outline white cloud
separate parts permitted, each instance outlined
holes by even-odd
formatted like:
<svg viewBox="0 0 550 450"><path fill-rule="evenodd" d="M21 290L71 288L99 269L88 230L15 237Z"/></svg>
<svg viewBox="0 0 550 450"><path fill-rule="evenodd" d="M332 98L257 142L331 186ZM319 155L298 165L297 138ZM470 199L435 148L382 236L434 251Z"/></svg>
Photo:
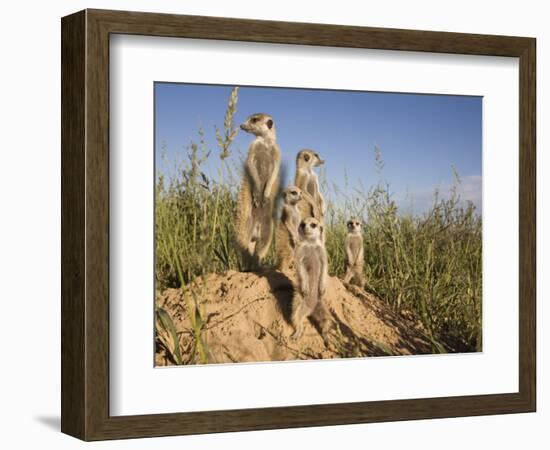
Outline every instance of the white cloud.
<svg viewBox="0 0 550 450"><path fill-rule="evenodd" d="M458 187L457 191L463 201L471 201L475 205L477 209L481 212L482 202L482 179L481 175L470 175L472 176L463 177L459 186Z"/></svg>
<svg viewBox="0 0 550 450"><path fill-rule="evenodd" d="M440 198L450 198L453 183L446 182L434 187L409 192L402 196L396 198L398 204L404 212L408 212L421 213L427 210L433 206L434 196L435 191L438 190ZM476 208L477 211L480 215L482 211L482 179L481 175L470 175L468 176L460 177L460 183L456 185L456 191L462 203L472 202Z"/></svg>

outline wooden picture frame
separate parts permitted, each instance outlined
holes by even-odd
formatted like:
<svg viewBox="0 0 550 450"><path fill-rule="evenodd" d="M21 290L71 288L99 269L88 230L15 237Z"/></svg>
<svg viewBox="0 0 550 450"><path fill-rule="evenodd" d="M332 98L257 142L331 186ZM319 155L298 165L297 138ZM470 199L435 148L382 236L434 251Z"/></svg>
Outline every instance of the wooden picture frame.
<svg viewBox="0 0 550 450"><path fill-rule="evenodd" d="M96 440L285 428L511 413L536 411L536 400L536 139L535 106L536 40L532 38L281 22L99 10L86 10L62 18L62 283L62 432L86 440ZM519 58L520 175L519 204L519 392L515 393L267 408L132 416L109 416L109 35L118 33L140 35L375 49L515 57Z"/></svg>

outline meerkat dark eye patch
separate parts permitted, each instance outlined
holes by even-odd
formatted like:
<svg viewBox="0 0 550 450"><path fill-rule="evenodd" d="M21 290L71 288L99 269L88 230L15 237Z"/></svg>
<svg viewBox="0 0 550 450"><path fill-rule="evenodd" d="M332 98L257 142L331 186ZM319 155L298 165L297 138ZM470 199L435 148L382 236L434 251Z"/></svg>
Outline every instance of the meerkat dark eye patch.
<svg viewBox="0 0 550 450"><path fill-rule="evenodd" d="M258 120L259 119L255 117L251 119L251 121L252 123L256 123Z"/></svg>
<svg viewBox="0 0 550 450"><path fill-rule="evenodd" d="M304 159L306 162L310 160L310 158L309 154L305 154L304 157Z"/></svg>
<svg viewBox="0 0 550 450"><path fill-rule="evenodd" d="M266 124L268 125L266 126L270 129L272 129L273 125L273 120L269 119Z"/></svg>
<svg viewBox="0 0 550 450"><path fill-rule="evenodd" d="M314 223L312 223L311 226L312 229L314 229L318 226Z"/></svg>

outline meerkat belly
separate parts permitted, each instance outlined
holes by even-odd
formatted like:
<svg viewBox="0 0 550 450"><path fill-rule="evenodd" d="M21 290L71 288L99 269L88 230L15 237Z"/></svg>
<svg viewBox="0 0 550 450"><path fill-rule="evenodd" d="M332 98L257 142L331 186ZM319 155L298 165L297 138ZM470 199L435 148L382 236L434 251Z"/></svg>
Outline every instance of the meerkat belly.
<svg viewBox="0 0 550 450"><path fill-rule="evenodd" d="M305 300L308 306L313 306L317 303L318 299L318 295L319 287L321 276L321 262L317 255L313 254L304 261L304 265L306 269L306 273L308 274L308 278L309 294Z"/></svg>
<svg viewBox="0 0 550 450"><path fill-rule="evenodd" d="M272 173L274 169L273 159L270 151L266 148L262 146L258 151L258 156L255 161L260 181L261 180L268 180ZM265 184L261 187L265 187Z"/></svg>
<svg viewBox="0 0 550 450"><path fill-rule="evenodd" d="M297 241L297 237L298 229L300 224L301 218L299 210L296 208L294 208L289 219L290 225L295 234ZM293 243L296 244L296 242Z"/></svg>
<svg viewBox="0 0 550 450"><path fill-rule="evenodd" d="M314 198L315 198L317 194L318 188L316 179L313 177L312 176L307 184L306 189L306 191Z"/></svg>
<svg viewBox="0 0 550 450"><path fill-rule="evenodd" d="M355 236L351 237L350 242L351 247L354 258L357 258L361 249L362 243L362 239L358 236Z"/></svg>

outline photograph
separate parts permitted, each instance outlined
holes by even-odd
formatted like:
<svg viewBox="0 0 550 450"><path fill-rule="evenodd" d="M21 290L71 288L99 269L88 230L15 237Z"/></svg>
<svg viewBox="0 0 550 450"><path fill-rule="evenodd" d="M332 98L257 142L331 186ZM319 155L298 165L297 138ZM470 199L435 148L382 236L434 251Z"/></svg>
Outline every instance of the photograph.
<svg viewBox="0 0 550 450"><path fill-rule="evenodd" d="M155 231L155 366L243 363L481 352L483 348L482 308L482 96L357 91L263 86L241 86L154 82Z"/></svg>

